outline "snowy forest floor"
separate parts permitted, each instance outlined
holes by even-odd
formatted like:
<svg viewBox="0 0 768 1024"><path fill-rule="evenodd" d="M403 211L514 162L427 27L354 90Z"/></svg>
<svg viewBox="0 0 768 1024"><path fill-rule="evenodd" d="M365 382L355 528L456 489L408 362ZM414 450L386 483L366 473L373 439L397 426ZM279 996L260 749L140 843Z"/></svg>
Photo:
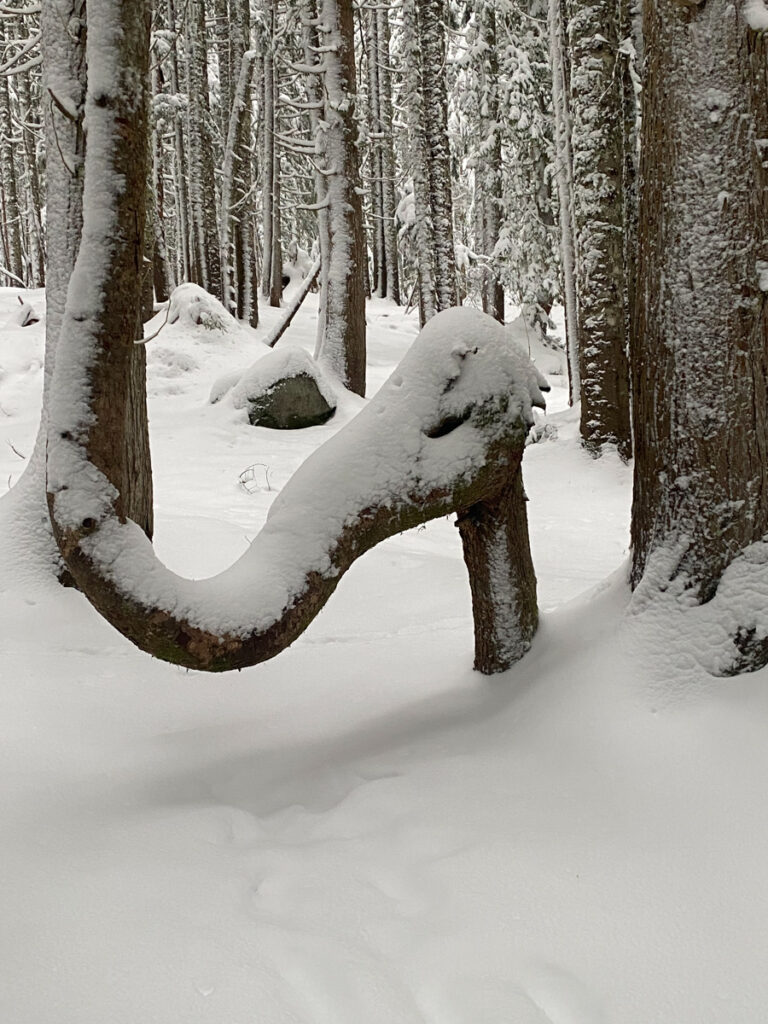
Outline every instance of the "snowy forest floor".
<svg viewBox="0 0 768 1024"><path fill-rule="evenodd" d="M544 613L533 651L512 671L490 680L473 673L470 597L456 529L446 520L392 539L357 562L308 633L274 661L238 674L206 676L154 661L121 638L72 590L24 585L0 572L0 1021L14 1024L762 1024L768 1016L768 818L766 813L768 673L713 680L660 627L655 634L628 622L625 574L631 471L610 453L594 462L579 449L564 379L552 376L550 402L560 434L527 449L524 466L534 558ZM352 416L362 401L347 395L327 426L287 433L255 429L229 403L206 404L214 378L251 361L247 331L231 337L168 326L148 347L157 551L177 572L207 576L232 562L261 525L271 500L309 452ZM0 289L0 494L16 479L32 449L39 414L43 325L17 328L17 291ZM369 394L384 380L416 334L415 317L378 300L369 306ZM311 296L282 342L312 347L317 308ZM251 465L256 489L247 494L237 479ZM278 313L265 309L262 338Z"/></svg>

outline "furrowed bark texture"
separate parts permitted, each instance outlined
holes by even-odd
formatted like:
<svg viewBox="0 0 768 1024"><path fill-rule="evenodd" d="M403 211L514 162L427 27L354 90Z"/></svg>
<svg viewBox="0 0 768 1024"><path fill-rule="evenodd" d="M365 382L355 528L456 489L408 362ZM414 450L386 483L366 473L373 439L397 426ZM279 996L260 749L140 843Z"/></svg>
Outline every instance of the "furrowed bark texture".
<svg viewBox="0 0 768 1024"><path fill-rule="evenodd" d="M767 422L768 326L766 308L768 257L768 99L766 37L749 29L739 9L725 0L709 0L697 7L685 8L669 0L646 0L644 34L647 68L643 104L637 303L632 348L636 456L632 522L632 582L635 587L655 563L651 584L665 590L672 578L702 603L712 596L725 567L745 547L768 533L768 479ZM665 568L653 555L667 553Z"/></svg>
<svg viewBox="0 0 768 1024"><path fill-rule="evenodd" d="M576 282L578 301L578 340L581 389L581 437L586 449L598 456L604 443L615 444L623 458L631 455L631 439L625 305L623 162L623 109L618 50L618 13L616 0L568 0L569 19L571 148L573 160L573 186L572 197L576 244Z"/></svg>
<svg viewBox="0 0 768 1024"><path fill-rule="evenodd" d="M322 268L325 323L318 355L350 390L360 395L365 394L366 360L365 288L366 246L362 206L356 119L356 78L352 0L322 0L320 30L332 44L324 55L325 72L323 78L324 112L318 142L325 168L329 234L327 264Z"/></svg>
<svg viewBox="0 0 768 1024"><path fill-rule="evenodd" d="M536 580L530 550L522 472L518 469L500 492L490 499L476 503L458 516L457 523L461 536L472 595L475 636L475 669L488 675L506 670L529 650L538 625L538 614Z"/></svg>

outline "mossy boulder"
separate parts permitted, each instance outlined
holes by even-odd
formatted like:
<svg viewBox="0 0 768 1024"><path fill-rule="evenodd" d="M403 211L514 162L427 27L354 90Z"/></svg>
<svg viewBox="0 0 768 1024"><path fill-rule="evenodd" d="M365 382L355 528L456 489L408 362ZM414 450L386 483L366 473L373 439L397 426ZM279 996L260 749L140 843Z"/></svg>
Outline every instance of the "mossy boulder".
<svg viewBox="0 0 768 1024"><path fill-rule="evenodd" d="M277 381L261 394L248 396L246 403L249 421L252 425L278 429L297 429L320 425L326 422L333 416L336 407L328 402L321 392L317 382L312 375L303 372Z"/></svg>
<svg viewBox="0 0 768 1024"><path fill-rule="evenodd" d="M211 396L211 402L219 401L231 389L234 407L247 409L250 424L275 429L297 429L323 424L333 416L337 405L335 391L309 353L298 347L286 345L265 355L237 378L223 378L215 384Z"/></svg>

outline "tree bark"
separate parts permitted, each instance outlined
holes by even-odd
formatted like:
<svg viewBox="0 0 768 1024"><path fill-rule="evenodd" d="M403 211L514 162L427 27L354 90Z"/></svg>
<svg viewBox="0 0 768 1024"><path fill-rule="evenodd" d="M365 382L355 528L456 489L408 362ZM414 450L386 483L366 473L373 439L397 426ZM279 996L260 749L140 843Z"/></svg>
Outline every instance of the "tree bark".
<svg viewBox="0 0 768 1024"><path fill-rule="evenodd" d="M631 438L626 326L626 283L624 259L623 112L620 74L617 68L619 40L617 0L568 0L570 18L568 26L570 81L571 146L573 158L573 209L576 243L576 283L578 298L578 340L581 389L581 435L584 446L597 457L605 444L614 444L624 459L631 455Z"/></svg>
<svg viewBox="0 0 768 1024"><path fill-rule="evenodd" d="M647 70L643 94L638 280L632 351L636 461L632 516L632 585L660 591L672 587L700 603L712 598L725 567L748 546L768 533L767 375L768 371L768 178L765 159L768 134L768 66L765 33L750 30L740 10L724 0L686 8L670 0L647 0L643 17ZM767 661L768 651L760 651L759 663Z"/></svg>
<svg viewBox="0 0 768 1024"><path fill-rule="evenodd" d="M150 537L152 530L152 489L146 405L144 346L134 344L139 326L139 305L143 272L144 230L148 160L149 44L150 0L138 0L116 6L108 0L88 0L88 66L99 69L89 76L85 110L89 127L83 206L83 231L61 330L62 367L57 353L55 374L67 381L77 360L77 342L64 345L65 338L91 335L106 353L102 363L85 370L86 383L77 369L72 383L50 388L51 421L59 424L49 431L48 447L75 449L84 442L88 459L118 492L117 515L131 519ZM72 397L62 392L84 386L92 397L90 414L81 419L83 407L60 415ZM48 476L49 507L63 488ZM104 183L112 183L113 200L104 203ZM60 543L63 525L53 516L54 531ZM99 430L94 430L90 418L98 422ZM94 319L94 301L99 311Z"/></svg>
<svg viewBox="0 0 768 1024"><path fill-rule="evenodd" d="M538 625L536 581L530 550L522 472L519 467L501 491L490 499L476 503L458 516L457 523L461 536L472 595L475 636L475 669L488 675L506 670L529 650Z"/></svg>
<svg viewBox="0 0 768 1024"><path fill-rule="evenodd" d="M350 389L361 396L365 394L366 364L365 281L366 249L362 206L356 119L356 78L352 0L322 0L320 29L330 44L324 54L323 92L324 96L323 124L318 140L324 166L328 215L328 259L322 270L322 289L325 303L323 336L316 356Z"/></svg>

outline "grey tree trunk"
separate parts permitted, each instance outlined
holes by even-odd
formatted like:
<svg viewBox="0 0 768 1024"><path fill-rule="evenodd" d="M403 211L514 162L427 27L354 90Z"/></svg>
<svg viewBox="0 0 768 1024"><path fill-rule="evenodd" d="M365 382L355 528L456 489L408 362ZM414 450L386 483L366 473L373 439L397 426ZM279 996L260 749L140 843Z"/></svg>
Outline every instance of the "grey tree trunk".
<svg viewBox="0 0 768 1024"><path fill-rule="evenodd" d="M768 121L766 34L750 30L739 8L721 0L686 8L670 0L645 0L644 27L647 67L643 98L638 284L632 343L633 397L636 459L632 517L632 583L654 591L673 587L700 603L712 598L725 568L744 548L768 534L768 322L765 292L768 288L768 181L765 158ZM768 661L768 647L752 631L735 638L744 655L740 667L755 667Z"/></svg>
<svg viewBox="0 0 768 1024"><path fill-rule="evenodd" d="M13 127L13 117L7 76L0 74L0 180L2 184L2 234L5 268L19 279L24 280L25 271L22 242L22 217L19 199L19 189L17 168L14 153L16 148ZM4 52L6 37L4 21L0 17L0 52Z"/></svg>
<svg viewBox="0 0 768 1024"><path fill-rule="evenodd" d="M319 27L329 43L324 54L324 99L323 122L318 139L325 175L328 218L328 259L321 272L324 301L324 329L317 355L349 389L360 395L365 393L366 361L365 283L366 249L362 206L356 119L356 77L352 0L321 0L321 19Z"/></svg>
<svg viewBox="0 0 768 1024"><path fill-rule="evenodd" d="M563 306L565 311L566 346L569 380L569 405L580 402L581 394L578 351L579 347L575 257L575 229L573 219L573 160L571 146L571 127L570 123L568 53L564 34L563 0L549 0L548 18L555 146L555 173L559 198L560 258Z"/></svg>
<svg viewBox="0 0 768 1024"><path fill-rule="evenodd" d="M217 221L217 204L208 84L207 39L204 0L187 0L188 5L185 20L185 52L187 71L187 136L189 144L188 176L191 223L191 279L218 298L223 299L223 290Z"/></svg>
<svg viewBox="0 0 768 1024"><path fill-rule="evenodd" d="M450 151L447 128L447 99L444 69L446 56L443 24L444 6L442 0L404 0L403 9L406 34L406 96L412 133L412 163L416 218L416 242L419 255L418 278L420 318L422 325L437 312L458 304L458 295L453 237Z"/></svg>
<svg viewBox="0 0 768 1024"><path fill-rule="evenodd" d="M501 123L503 115L500 100L499 64L496 14L493 4L483 3L478 8L478 27L483 46L483 57L479 78L480 90L480 125L483 154L475 163L475 201L480 228L479 249L491 261L484 267L481 292L483 311L504 323L505 303L504 288L492 258L500 235L503 196Z"/></svg>
<svg viewBox="0 0 768 1024"><path fill-rule="evenodd" d="M382 204L384 255L386 271L386 297L400 305L400 283L399 260L395 214L397 206L395 184L396 167L394 147L394 138L389 13L386 7L379 5L376 11L378 47L376 57L378 69L379 104L379 116L382 134L381 146Z"/></svg>

